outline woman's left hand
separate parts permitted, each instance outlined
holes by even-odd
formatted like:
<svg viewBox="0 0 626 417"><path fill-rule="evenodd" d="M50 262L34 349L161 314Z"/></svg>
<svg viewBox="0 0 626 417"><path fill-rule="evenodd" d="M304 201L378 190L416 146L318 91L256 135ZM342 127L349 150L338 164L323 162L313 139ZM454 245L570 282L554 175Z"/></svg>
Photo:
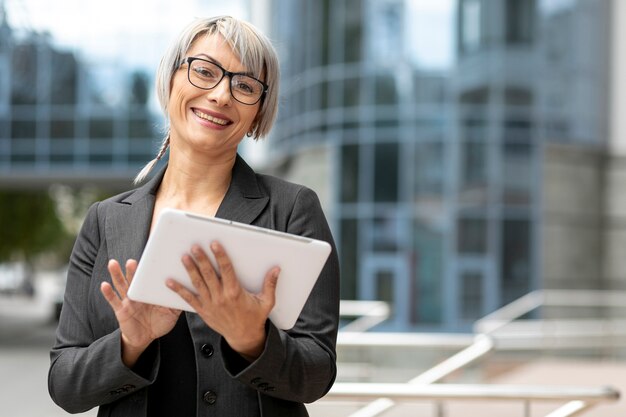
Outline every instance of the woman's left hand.
<svg viewBox="0 0 626 417"><path fill-rule="evenodd" d="M200 246L194 245L191 250L192 255L184 255L182 261L197 292L193 293L172 278L167 281L168 287L180 295L189 305L193 307L206 324L224 337L232 349L251 362L261 355L266 340L265 323L275 303L275 290L280 269L276 267L272 268L266 273L262 291L257 294L250 293L241 286L236 276L231 262L223 247L216 242L212 242L211 248L218 265L219 273L215 270L206 253Z"/></svg>

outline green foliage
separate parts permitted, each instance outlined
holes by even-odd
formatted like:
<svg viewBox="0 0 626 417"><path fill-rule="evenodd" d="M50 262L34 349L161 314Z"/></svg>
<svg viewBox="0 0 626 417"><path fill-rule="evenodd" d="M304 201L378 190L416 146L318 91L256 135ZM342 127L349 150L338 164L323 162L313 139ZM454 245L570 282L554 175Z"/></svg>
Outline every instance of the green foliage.
<svg viewBox="0 0 626 417"><path fill-rule="evenodd" d="M15 260L22 260L31 261L35 256L44 252L54 252L61 256L67 257L72 238L66 231L56 213L54 202L47 191L35 191L5 190L0 192L0 262Z"/></svg>

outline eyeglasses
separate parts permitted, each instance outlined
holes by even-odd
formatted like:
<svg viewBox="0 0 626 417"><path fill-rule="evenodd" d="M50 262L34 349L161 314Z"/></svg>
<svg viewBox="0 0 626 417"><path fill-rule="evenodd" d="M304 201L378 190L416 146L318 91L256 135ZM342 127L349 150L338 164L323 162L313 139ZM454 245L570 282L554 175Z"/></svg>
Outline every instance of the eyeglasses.
<svg viewBox="0 0 626 417"><path fill-rule="evenodd" d="M239 102L246 105L255 105L267 93L268 85L258 79L242 73L235 73L228 71L216 63L201 58L193 57L187 57L183 63L188 63L188 79L191 84L200 89L209 90L215 88L222 80L227 75L230 79L230 92L233 98Z"/></svg>

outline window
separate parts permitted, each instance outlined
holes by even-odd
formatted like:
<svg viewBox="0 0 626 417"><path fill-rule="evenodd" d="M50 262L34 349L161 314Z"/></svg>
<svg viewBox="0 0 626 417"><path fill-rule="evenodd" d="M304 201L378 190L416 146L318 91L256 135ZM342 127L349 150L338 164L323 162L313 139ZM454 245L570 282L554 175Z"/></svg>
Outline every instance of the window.
<svg viewBox="0 0 626 417"><path fill-rule="evenodd" d="M465 0L461 2L460 13L461 18L460 27L460 45L461 53L471 53L477 51L481 45L481 27L482 21L481 0Z"/></svg>
<svg viewBox="0 0 626 417"><path fill-rule="evenodd" d="M57 163L71 163L74 159L74 139L55 139L53 144L50 150L50 162Z"/></svg>
<svg viewBox="0 0 626 417"><path fill-rule="evenodd" d="M99 164L110 164L113 160L113 142L108 139L91 139L89 145L89 162L94 165Z"/></svg>
<svg viewBox="0 0 626 417"><path fill-rule="evenodd" d="M535 0L508 0L504 3L506 6L506 38L507 44L522 44L531 43L533 34L534 26Z"/></svg>
<svg viewBox="0 0 626 417"><path fill-rule="evenodd" d="M74 120L67 120L55 119L51 120L50 137L53 139L59 139L74 138Z"/></svg>
<svg viewBox="0 0 626 417"><path fill-rule="evenodd" d="M113 138L113 118L109 119L91 119L89 127L89 134L91 138L95 138L102 139L106 138L111 139Z"/></svg>
<svg viewBox="0 0 626 417"><path fill-rule="evenodd" d="M37 70L39 67L39 59L36 45L32 43L17 44L13 50L11 77L12 75L11 83L12 87L11 96L11 104L16 105L31 105L37 103L37 94L41 93L37 90Z"/></svg>
<svg viewBox="0 0 626 417"><path fill-rule="evenodd" d="M9 77L10 71L8 61L4 55L0 54L0 116L8 113L9 105L9 92L10 88Z"/></svg>
<svg viewBox="0 0 626 417"><path fill-rule="evenodd" d="M463 168L462 172L463 178L463 182L467 185L478 184L482 184L486 181L487 175L487 168L486 164L487 156L487 148L484 142L471 141L463 143Z"/></svg>
<svg viewBox="0 0 626 417"><path fill-rule="evenodd" d="M394 280L394 276L393 271L387 270L380 270L376 272L375 281L376 279L376 299L387 302L392 306L391 310L393 311L394 297L393 284Z"/></svg>
<svg viewBox="0 0 626 417"><path fill-rule="evenodd" d="M444 150L444 146L442 142L419 142L416 144L415 165L416 172L415 177L415 193L417 201L432 202L433 199L440 201L443 193L445 169Z"/></svg>
<svg viewBox="0 0 626 417"><path fill-rule="evenodd" d="M56 104L71 105L76 103L78 73L78 65L74 54L70 53L63 53L54 51L51 57L52 69L50 75L52 78L50 83L51 93L50 100L52 104Z"/></svg>
<svg viewBox="0 0 626 417"><path fill-rule="evenodd" d="M443 270L443 232L432 226L429 221L416 220L413 232L414 248L410 261L415 275L414 279L416 283L417 299L415 309L411 309L411 323L438 324L442 319L442 292Z"/></svg>
<svg viewBox="0 0 626 417"><path fill-rule="evenodd" d="M379 143L375 145L374 165L374 202L393 202L398 201L398 143Z"/></svg>
<svg viewBox="0 0 626 417"><path fill-rule="evenodd" d="M478 272L464 272L461 276L461 284L462 288L460 304L461 308L461 319L469 321L474 321L482 316L483 294L482 288L483 284L483 276Z"/></svg>
<svg viewBox="0 0 626 417"><path fill-rule="evenodd" d="M530 242L530 222L527 220L517 219L503 220L502 231L501 285L502 300L500 301L504 304L509 303L527 293L530 289L531 275Z"/></svg>
<svg viewBox="0 0 626 417"><path fill-rule="evenodd" d="M358 223L356 219L342 219L341 224L341 237L339 250L341 266L341 287L340 291L342 299L356 299L357 289L358 265L358 236L357 229Z"/></svg>
<svg viewBox="0 0 626 417"><path fill-rule="evenodd" d="M34 120L18 120L14 119L11 124L11 135L13 139L36 138L36 129L37 121L33 119Z"/></svg>
<svg viewBox="0 0 626 417"><path fill-rule="evenodd" d="M344 203L356 203L358 198L359 178L359 145L345 145L342 147L341 158L341 193L340 200Z"/></svg>
<svg viewBox="0 0 626 417"><path fill-rule="evenodd" d="M396 212L392 212L385 216L378 216L373 219L371 240L371 247L377 252L394 252L398 250L399 240L400 220Z"/></svg>
<svg viewBox="0 0 626 417"><path fill-rule="evenodd" d="M372 60L378 65L388 66L391 63L401 60L403 52L400 46L403 42L403 30L404 6L403 2L397 1L370 1L368 5L368 16L367 20L369 23L365 34L367 41L367 60Z"/></svg>
<svg viewBox="0 0 626 417"><path fill-rule="evenodd" d="M153 128L154 123L151 119L147 113L143 115L139 114L132 119L128 121L128 134L130 138L143 138L149 140L155 136L154 127Z"/></svg>
<svg viewBox="0 0 626 417"><path fill-rule="evenodd" d="M503 203L508 206L527 205L531 204L531 190L534 176L531 146L527 143L505 143L503 146L503 173L502 177L503 187Z"/></svg>
<svg viewBox="0 0 626 417"><path fill-rule="evenodd" d="M362 56L361 50L362 38L362 30L361 26L362 22L362 6L363 2L360 0L346 0L345 5L345 13L346 19L345 24L344 45L345 63L360 61Z"/></svg>
<svg viewBox="0 0 626 417"><path fill-rule="evenodd" d="M349 107L358 106L360 102L361 88L361 81L359 77L354 77L350 78L346 78L343 84L344 94L343 98L344 104L343 102L344 107Z"/></svg>
<svg viewBox="0 0 626 417"><path fill-rule="evenodd" d="M485 254L487 250L487 221L483 218L458 218L458 225L457 252L463 254Z"/></svg>
<svg viewBox="0 0 626 417"><path fill-rule="evenodd" d="M379 74L374 78L375 86L375 101L376 105L396 104L398 100L396 88L395 81L393 74Z"/></svg>

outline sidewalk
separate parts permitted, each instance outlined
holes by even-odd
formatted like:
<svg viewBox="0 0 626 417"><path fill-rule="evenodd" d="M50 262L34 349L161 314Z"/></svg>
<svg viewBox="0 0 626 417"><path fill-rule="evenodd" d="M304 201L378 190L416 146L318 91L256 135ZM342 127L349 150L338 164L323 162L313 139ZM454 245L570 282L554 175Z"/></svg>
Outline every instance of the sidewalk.
<svg viewBox="0 0 626 417"><path fill-rule="evenodd" d="M12 296L0 295L0 387L0 417L66 417L70 415L54 404L49 396L47 388L47 375L49 364L49 350L54 340L56 324L53 320L54 307L44 285L37 288L36 296L32 298L21 296ZM95 409L80 415L84 416L95 417L97 413Z"/></svg>

